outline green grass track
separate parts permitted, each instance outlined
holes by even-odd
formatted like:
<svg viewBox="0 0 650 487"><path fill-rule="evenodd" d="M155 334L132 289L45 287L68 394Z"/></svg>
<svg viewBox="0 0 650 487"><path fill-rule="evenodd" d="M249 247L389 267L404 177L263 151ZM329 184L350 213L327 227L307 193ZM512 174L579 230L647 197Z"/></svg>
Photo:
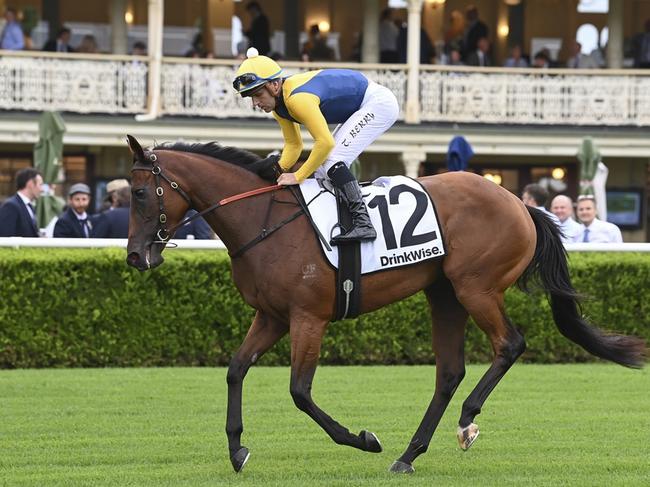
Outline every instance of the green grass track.
<svg viewBox="0 0 650 487"><path fill-rule="evenodd" d="M482 435L467 453L458 448L455 433L462 402L487 366L471 365L428 449L415 463L415 475L399 477L386 471L408 444L432 395L435 367L322 367L317 371L313 393L315 401L334 418L355 433L364 428L374 432L383 443L384 453L370 454L334 444L314 422L295 408L289 393L289 370L285 368L252 368L244 384L244 443L251 451L251 458L241 474L233 473L228 457L225 433L226 399L225 368L78 369L0 371L0 486L150 485L227 486L468 486L540 485L547 486L650 486L650 371L635 371L608 364L555 365L518 365L514 366L488 400L477 420Z"/></svg>

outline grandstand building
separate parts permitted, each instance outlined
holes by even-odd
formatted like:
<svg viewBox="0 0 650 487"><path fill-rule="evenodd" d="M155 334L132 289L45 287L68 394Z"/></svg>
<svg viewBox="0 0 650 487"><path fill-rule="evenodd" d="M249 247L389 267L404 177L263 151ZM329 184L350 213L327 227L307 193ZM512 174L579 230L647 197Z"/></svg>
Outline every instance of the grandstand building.
<svg viewBox="0 0 650 487"><path fill-rule="evenodd" d="M607 188L615 195L641 195L633 212L639 218L623 228L625 241L649 241L648 200L650 193L650 69L636 69L635 48L650 17L650 2L639 0L477 0L473 2L488 30L494 67L443 65L451 12L465 12L469 0L359 0L261 0L271 28L270 46L287 73L323 67L347 67L359 70L394 91L402 109L397 124L360 157L362 178L401 173L413 176L444 172L449 141L462 134L475 150L469 168L518 194L530 182L545 181L552 191L577 196L579 181L578 149L585 137L592 137L609 169ZM101 202L106 181L129 175L131 162L124 138L128 132L146 144L171 140L215 141L264 154L283 146L278 124L269 115L252 109L250 100L238 98L231 86L241 50L239 20L245 28L250 22L245 0L111 0L106 2L67 0L0 0L0 7L13 7L19 12L29 49L0 51L0 201L12 193L14 172L32 164L32 148L38 137L38 119L41 111L59 111L66 122L64 162L66 184L87 181ZM394 5L396 18L403 20L406 39L405 62L381 64L378 40L381 10ZM39 49L63 24L72 30L71 46L78 46L86 34L94 36L98 53L48 53ZM334 56L330 61L299 62L309 28L316 23L325 36ZM511 46L517 43L531 59L542 49L549 54L550 68L503 68ZM570 46L578 38L583 54L602 66L588 69L566 69ZM420 63L421 26L435 48L429 63ZM135 42L145 43L146 55L132 55ZM310 149L310 135L304 132L305 151ZM212 54L201 58L201 50Z"/></svg>

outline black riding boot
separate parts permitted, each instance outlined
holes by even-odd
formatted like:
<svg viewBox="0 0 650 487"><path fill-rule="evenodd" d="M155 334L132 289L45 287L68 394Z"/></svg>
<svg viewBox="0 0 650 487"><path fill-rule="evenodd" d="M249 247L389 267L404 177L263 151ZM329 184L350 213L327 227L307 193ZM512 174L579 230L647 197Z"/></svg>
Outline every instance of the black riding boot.
<svg viewBox="0 0 650 487"><path fill-rule="evenodd" d="M338 162L333 167L328 170L328 175L333 184L339 191L351 214L352 220L352 227L347 231L332 238L331 245L353 241L361 241L374 240L376 237L376 232L373 227L366 207L362 197L361 189L357 181L344 162Z"/></svg>

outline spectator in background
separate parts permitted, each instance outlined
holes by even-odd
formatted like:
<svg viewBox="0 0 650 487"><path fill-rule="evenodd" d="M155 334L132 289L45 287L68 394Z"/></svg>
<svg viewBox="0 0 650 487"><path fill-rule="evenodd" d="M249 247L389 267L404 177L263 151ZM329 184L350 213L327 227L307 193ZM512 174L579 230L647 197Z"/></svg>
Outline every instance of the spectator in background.
<svg viewBox="0 0 650 487"><path fill-rule="evenodd" d="M460 47L452 45L449 50L447 55L442 60L443 64L454 66L460 66L464 65L462 59L462 55Z"/></svg>
<svg viewBox="0 0 650 487"><path fill-rule="evenodd" d="M63 27L58 31L56 39L50 39L43 47L42 51L57 52L76 52L69 44L71 36L71 31L68 27Z"/></svg>
<svg viewBox="0 0 650 487"><path fill-rule="evenodd" d="M549 211L544 206L548 198L549 194L545 188L538 184L529 184L524 187L522 195L522 202L527 205L535 208L545 213L553 222L559 226L560 224L558 217Z"/></svg>
<svg viewBox="0 0 650 487"><path fill-rule="evenodd" d="M354 62L361 62L362 55L363 37L363 33L358 31L353 34L353 42L351 55L350 60Z"/></svg>
<svg viewBox="0 0 650 487"><path fill-rule="evenodd" d="M90 188L84 183L73 184L68 193L68 207L59 217L54 227L53 237L58 238L89 238L91 235L92 225L86 212L90 204L91 194Z"/></svg>
<svg viewBox="0 0 650 487"><path fill-rule="evenodd" d="M257 1L252 1L247 4L246 9L251 17L251 25L249 30L244 33L249 41L249 47L255 47L258 51L260 55L267 55L270 51L270 31L269 22L260 5Z"/></svg>
<svg viewBox="0 0 650 487"><path fill-rule="evenodd" d="M594 64L594 60L588 55L582 53L582 46L578 41L573 41L570 45L569 50L570 56L566 63L566 67L570 69L593 69L598 67Z"/></svg>
<svg viewBox="0 0 650 487"><path fill-rule="evenodd" d="M420 27L420 64L434 64L435 49L426 31L423 27ZM407 29L408 25L405 21L400 28L398 39L398 55L400 63L407 63L407 42L408 34Z"/></svg>
<svg viewBox="0 0 650 487"><path fill-rule="evenodd" d="M0 35L0 49L11 50L21 50L25 48L24 35L21 27L17 20L16 10L12 8L7 8L5 12L5 18L6 22L1 34Z"/></svg>
<svg viewBox="0 0 650 487"><path fill-rule="evenodd" d="M334 52L327 44L327 39L321 35L319 27L316 23L310 26L309 38L303 47L301 55L303 61L307 62L312 61L334 61Z"/></svg>
<svg viewBox="0 0 650 487"><path fill-rule="evenodd" d="M633 43L634 65L635 68L650 68L650 19L647 19L644 25L644 32L635 36Z"/></svg>
<svg viewBox="0 0 650 487"><path fill-rule="evenodd" d="M80 43L77 47L76 52L83 53L89 53L91 54L99 52L96 40L93 35L88 34L84 35Z"/></svg>
<svg viewBox="0 0 650 487"><path fill-rule="evenodd" d="M483 37L478 40L476 50L468 55L466 59L466 65L485 67L492 66L492 62L491 57L489 52L490 48L490 44L488 39L485 37Z"/></svg>
<svg viewBox="0 0 650 487"><path fill-rule="evenodd" d="M475 5L468 5L465 12L466 26L465 33L463 37L463 58L465 63L469 64L468 57L477 50L479 39L484 38L488 38L489 34L488 28L486 24L480 20L478 9Z"/></svg>
<svg viewBox="0 0 650 487"><path fill-rule="evenodd" d="M91 236L97 238L128 238L129 214L131 189L129 185L117 190L115 196L115 203L113 207L103 212L94 220L93 229Z"/></svg>
<svg viewBox="0 0 650 487"><path fill-rule="evenodd" d="M567 195L558 195L551 201L551 212L559 219L561 228L563 235L562 239L563 243L570 243L575 241L575 239L582 230L580 224L573 219L573 202Z"/></svg>
<svg viewBox="0 0 650 487"><path fill-rule="evenodd" d="M546 69L550 67L550 58L547 53L543 50L542 50L535 54L533 62L533 67L536 68Z"/></svg>
<svg viewBox="0 0 650 487"><path fill-rule="evenodd" d="M446 56L450 56L452 48L457 48L462 52L463 37L465 29L465 19L463 13L459 10L455 9L451 11L448 20L448 25L444 34L444 48Z"/></svg>
<svg viewBox="0 0 650 487"><path fill-rule="evenodd" d="M39 172L33 168L26 168L19 171L16 175L16 182L17 192L14 196L7 198L0 208L0 237L9 237L13 236L24 237L39 237L39 231L36 218L34 202L40 195L42 191L43 179Z"/></svg>
<svg viewBox="0 0 650 487"><path fill-rule="evenodd" d="M115 179L108 182L106 186L106 195L103 202L102 207L100 211L111 210L117 206L117 191L122 188L130 186L128 180L124 179Z"/></svg>
<svg viewBox="0 0 650 487"><path fill-rule="evenodd" d="M177 230L174 235L175 239L214 239L214 234L211 228L203 217L199 217L184 225ZM184 215L184 219L192 216L198 213L197 211L191 209Z"/></svg>
<svg viewBox="0 0 650 487"><path fill-rule="evenodd" d="M138 41L133 44L132 53L132 55L137 56L146 56L147 54L147 50L146 45L143 41Z"/></svg>
<svg viewBox="0 0 650 487"><path fill-rule="evenodd" d="M379 37L380 59L380 63L398 63L398 56L397 45L399 33L399 29L393 17L394 10L389 7L383 10L381 14L379 30Z"/></svg>
<svg viewBox="0 0 650 487"><path fill-rule="evenodd" d="M611 223L599 220L596 216L597 211L595 197L591 195L583 195L578 197L577 206L577 214L581 224L581 230L575 237L574 242L589 243L622 243L623 241L620 229L615 225Z"/></svg>
<svg viewBox="0 0 650 487"><path fill-rule="evenodd" d="M517 44L511 47L510 56L504 63L504 67L513 68L527 68L529 65L528 61L523 56L522 49L520 45Z"/></svg>

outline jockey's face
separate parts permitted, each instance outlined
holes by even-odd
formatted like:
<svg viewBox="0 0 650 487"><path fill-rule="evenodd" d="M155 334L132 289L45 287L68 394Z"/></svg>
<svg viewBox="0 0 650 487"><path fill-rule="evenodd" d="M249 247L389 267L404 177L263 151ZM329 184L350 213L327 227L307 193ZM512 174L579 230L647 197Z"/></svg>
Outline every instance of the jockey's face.
<svg viewBox="0 0 650 487"><path fill-rule="evenodd" d="M251 96L253 107L261 109L267 113L272 112L276 107L277 102L276 98L279 94L281 87L280 81L269 81L262 88Z"/></svg>

